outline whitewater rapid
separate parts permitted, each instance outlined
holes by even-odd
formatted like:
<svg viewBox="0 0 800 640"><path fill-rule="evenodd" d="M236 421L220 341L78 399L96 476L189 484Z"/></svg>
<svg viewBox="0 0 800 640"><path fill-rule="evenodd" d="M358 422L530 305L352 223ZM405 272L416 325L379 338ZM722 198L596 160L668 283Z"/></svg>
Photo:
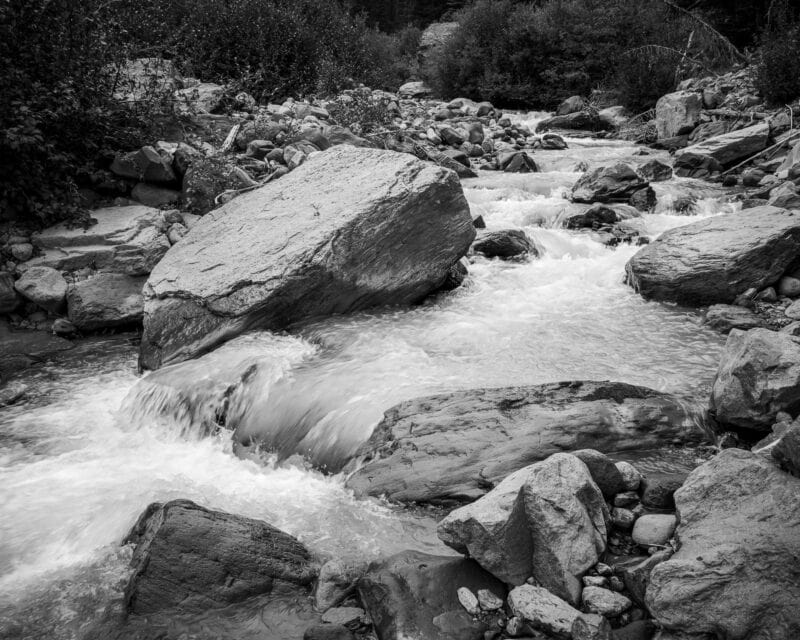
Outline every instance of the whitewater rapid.
<svg viewBox="0 0 800 640"><path fill-rule="evenodd" d="M640 160L638 148L614 142L569 139L569 150L535 152L542 174L487 173L462 183L474 215L482 215L489 229L523 228L542 250L541 258L520 263L475 258L464 286L411 309L380 310L299 325L287 335L254 334L234 342L217 355L217 366L224 367L227 358L260 362L258 372L234 406L239 433L256 434L304 426L296 449L318 463L353 452L369 435L385 410L400 400L448 389L537 383L575 379L611 379L643 385L699 399L708 391L723 340L702 325L697 311L645 301L624 283L624 265L639 247L628 245L606 248L590 233L564 230L560 225L571 204L562 197L579 176L578 165L598 166L620 160ZM22 376L32 390L25 403L0 410L0 636L18 629L35 638L75 638L106 603L120 595L129 552L118 545L147 503L180 498L266 521L298 537L319 557L371 558L408 548L447 554L435 536L436 512L400 510L374 500L357 500L344 488L343 477L314 471L298 457L277 465L235 455L230 431L201 430L194 415L175 425L142 407L137 393L136 350L128 335L104 340ZM660 200L656 212L633 221L647 238L706 216L733 209L720 189L694 181L677 179L655 186ZM689 193L697 200L692 216L680 215L671 205ZM197 390L202 394L204 371L197 370Z"/></svg>

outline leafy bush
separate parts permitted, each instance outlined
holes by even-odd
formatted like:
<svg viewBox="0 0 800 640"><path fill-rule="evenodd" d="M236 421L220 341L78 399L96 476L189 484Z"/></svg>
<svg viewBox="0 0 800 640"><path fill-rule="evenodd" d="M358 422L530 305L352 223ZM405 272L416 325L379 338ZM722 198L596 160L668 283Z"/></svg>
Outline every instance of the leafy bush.
<svg viewBox="0 0 800 640"><path fill-rule="evenodd" d="M548 0L544 2L515 2L511 0L477 0L455 15L460 27L425 72L435 89L449 99L460 95L474 99L489 99L500 106L553 108L566 97L576 94L587 95L595 88L604 85L617 88L633 110L650 108L656 99L673 88L680 75L698 70L693 62L700 55L711 67L718 63L716 52L709 57L715 36L687 15L664 3L644 3L637 0Z"/></svg>
<svg viewBox="0 0 800 640"><path fill-rule="evenodd" d="M756 83L763 96L770 102L776 104L785 104L800 97L800 67L797 60L800 55L800 10L793 10L789 2L777 2L773 4L769 23L762 34L757 71Z"/></svg>

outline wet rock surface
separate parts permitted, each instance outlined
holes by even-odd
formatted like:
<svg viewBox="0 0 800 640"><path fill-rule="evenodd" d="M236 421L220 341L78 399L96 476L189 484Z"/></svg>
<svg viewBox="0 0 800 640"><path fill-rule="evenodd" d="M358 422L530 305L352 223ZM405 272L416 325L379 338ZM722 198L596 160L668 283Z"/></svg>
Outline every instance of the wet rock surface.
<svg viewBox="0 0 800 640"><path fill-rule="evenodd" d="M415 302L443 284L450 268L466 251L475 233L464 196L455 174L391 152L340 146L325 152L285 178L240 197L200 221L179 244L175 245L152 273L145 289L145 317L140 363L147 369L195 356L249 329L278 329L303 318L351 311L377 305ZM353 187L343 191L340 186L342 179Z"/></svg>
<svg viewBox="0 0 800 640"><path fill-rule="evenodd" d="M355 458L366 461L346 483L359 494L384 495L395 501L446 503L473 500L485 494L509 473L559 452L591 447L601 451L619 451L651 448L673 441L694 442L702 438L692 409L671 396L640 387L618 383L574 382L511 388L468 390L408 401L390 409Z"/></svg>

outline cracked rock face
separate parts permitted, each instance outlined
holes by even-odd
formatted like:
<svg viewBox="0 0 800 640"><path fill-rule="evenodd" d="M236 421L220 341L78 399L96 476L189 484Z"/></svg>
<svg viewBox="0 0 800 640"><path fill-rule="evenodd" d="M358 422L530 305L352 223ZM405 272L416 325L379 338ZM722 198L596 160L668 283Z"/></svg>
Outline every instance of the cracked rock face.
<svg viewBox="0 0 800 640"><path fill-rule="evenodd" d="M456 174L398 153L343 145L315 155L288 176L239 197L204 217L181 242L175 245L153 271L145 288L145 313L140 365L149 369L194 357L250 329L277 330L306 318L348 312L375 306L414 303L442 285L450 269L467 251L475 235L469 210Z"/></svg>

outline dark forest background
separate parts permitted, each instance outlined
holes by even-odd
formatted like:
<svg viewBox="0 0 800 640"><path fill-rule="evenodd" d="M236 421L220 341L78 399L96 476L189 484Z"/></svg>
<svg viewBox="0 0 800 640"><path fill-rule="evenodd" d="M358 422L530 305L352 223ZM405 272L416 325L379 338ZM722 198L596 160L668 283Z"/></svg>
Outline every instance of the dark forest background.
<svg viewBox="0 0 800 640"><path fill-rule="evenodd" d="M114 100L116 69L132 58L168 59L185 75L225 85L232 96L244 90L262 103L293 97L329 96L357 84L394 91L407 80L425 80L443 100L459 96L492 101L497 107L552 109L567 96L603 94L639 114L686 77L719 73L748 65L755 70L758 87L766 100L779 106L800 96L800 25L794 0L162 0L4 0L0 10L0 211L44 224L73 216L81 207L75 195L82 176L92 173L97 158L153 139L155 125L171 114L171 94L155 91L133 105ZM420 56L421 30L439 19L459 24L445 45Z"/></svg>

